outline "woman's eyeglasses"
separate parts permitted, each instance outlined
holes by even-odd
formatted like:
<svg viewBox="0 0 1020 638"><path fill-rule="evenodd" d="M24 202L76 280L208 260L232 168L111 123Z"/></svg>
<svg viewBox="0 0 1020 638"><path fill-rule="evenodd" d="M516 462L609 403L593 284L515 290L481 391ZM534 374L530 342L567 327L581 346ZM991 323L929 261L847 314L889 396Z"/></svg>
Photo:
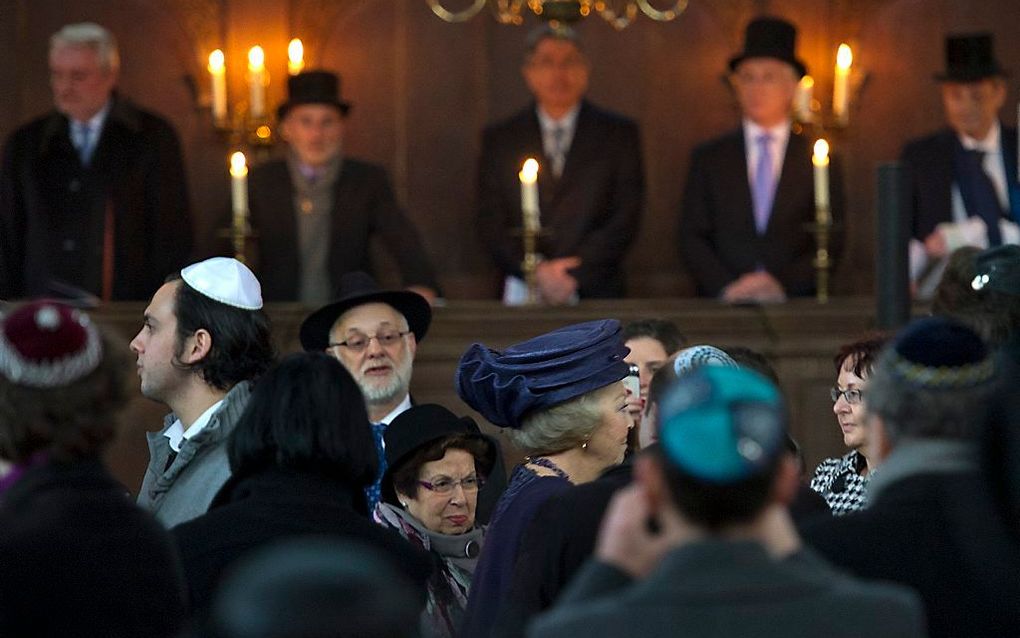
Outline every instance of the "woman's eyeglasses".
<svg viewBox="0 0 1020 638"><path fill-rule="evenodd" d="M445 494L450 493L458 484L466 492L471 492L476 491L482 487L484 480L480 477L470 476L459 480L455 480L444 477L439 478L432 482L421 480L417 482L428 490L441 494Z"/></svg>
<svg viewBox="0 0 1020 638"><path fill-rule="evenodd" d="M862 402L863 394L861 389L855 389L841 390L835 387L830 389L830 396L833 403L837 402L841 395L849 405L857 405Z"/></svg>

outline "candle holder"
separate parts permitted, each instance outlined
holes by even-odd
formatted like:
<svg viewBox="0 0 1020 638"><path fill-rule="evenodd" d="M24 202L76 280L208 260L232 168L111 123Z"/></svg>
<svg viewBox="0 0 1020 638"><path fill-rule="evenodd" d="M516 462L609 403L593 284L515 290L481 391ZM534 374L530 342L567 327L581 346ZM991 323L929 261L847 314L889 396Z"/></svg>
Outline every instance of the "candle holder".
<svg viewBox="0 0 1020 638"><path fill-rule="evenodd" d="M522 232L524 255L521 265L527 289L527 305L537 305L541 303L541 297L539 293L537 281L537 269L540 259L537 250L537 242L541 229L525 227Z"/></svg>
<svg viewBox="0 0 1020 638"><path fill-rule="evenodd" d="M830 238L833 226L830 211L826 208L818 208L816 212L816 222L808 225L809 231L814 234L816 242L816 254L812 263L816 271L816 301L820 304L826 304L829 299L830 273L832 264L829 250Z"/></svg>

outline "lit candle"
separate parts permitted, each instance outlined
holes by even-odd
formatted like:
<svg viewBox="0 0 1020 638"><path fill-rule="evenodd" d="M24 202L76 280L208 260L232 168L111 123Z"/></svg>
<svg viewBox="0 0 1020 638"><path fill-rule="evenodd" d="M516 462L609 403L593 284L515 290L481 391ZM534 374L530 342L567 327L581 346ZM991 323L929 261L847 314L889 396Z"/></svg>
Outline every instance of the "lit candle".
<svg viewBox="0 0 1020 638"><path fill-rule="evenodd" d="M845 43L839 46L836 58L833 95L833 113L838 122L846 124L848 120L849 86L849 77L853 59L852 49Z"/></svg>
<svg viewBox="0 0 1020 638"><path fill-rule="evenodd" d="M212 88L211 96L212 100L212 114L214 122L219 123L225 122L227 115L227 102L225 68L225 59L223 51L218 49L209 54L208 70L211 76Z"/></svg>
<svg viewBox="0 0 1020 638"><path fill-rule="evenodd" d="M293 38L288 45L288 70L290 75L296 75L302 71L304 66L303 56L304 50L302 41L298 38Z"/></svg>
<svg viewBox="0 0 1020 638"><path fill-rule="evenodd" d="M250 97L249 111L252 118L257 119L263 117L265 113L265 57L263 49L259 46L254 46L248 52L248 62Z"/></svg>
<svg viewBox="0 0 1020 638"><path fill-rule="evenodd" d="M524 230L537 232L540 228L540 218L537 179L539 168L538 162L533 158L528 158L524 163L519 174L521 186L521 204Z"/></svg>
<svg viewBox="0 0 1020 638"><path fill-rule="evenodd" d="M805 75L801 79L798 85L797 94L795 101L795 114L799 122L810 122L813 118L812 108L814 79L809 75Z"/></svg>
<svg viewBox="0 0 1020 638"><path fill-rule="evenodd" d="M819 139L815 142L812 160L814 168L814 190L816 210L816 222L821 223L828 223L829 217L830 196L829 191L829 145L825 139Z"/></svg>
<svg viewBox="0 0 1020 638"><path fill-rule="evenodd" d="M248 172L245 155L239 151L230 155L230 166L233 218L234 229L242 230L246 227L248 207L247 176Z"/></svg>

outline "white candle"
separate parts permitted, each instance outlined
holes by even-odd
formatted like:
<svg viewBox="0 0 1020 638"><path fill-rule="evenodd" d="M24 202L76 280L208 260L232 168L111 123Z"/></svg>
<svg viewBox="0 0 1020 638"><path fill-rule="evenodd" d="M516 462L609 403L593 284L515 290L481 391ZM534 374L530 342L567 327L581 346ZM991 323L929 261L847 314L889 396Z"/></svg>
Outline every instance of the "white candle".
<svg viewBox="0 0 1020 638"><path fill-rule="evenodd" d="M829 219L830 196L829 189L829 145L825 139L818 139L814 145L814 153L812 157L812 161L814 168L814 190L816 210L816 222L821 223L827 223Z"/></svg>
<svg viewBox="0 0 1020 638"><path fill-rule="evenodd" d="M288 71L290 75L296 75L302 71L304 66L303 56L304 50L302 41L298 38L293 38L288 45Z"/></svg>
<svg viewBox="0 0 1020 638"><path fill-rule="evenodd" d="M265 89L266 79L264 50L259 46L254 46L248 52L248 75L250 94L249 112L252 119L257 119L265 116Z"/></svg>
<svg viewBox="0 0 1020 638"><path fill-rule="evenodd" d="M225 123L227 116L227 101L225 67L225 58L222 50L216 49L209 56L208 68L211 78L211 105L213 120L217 123Z"/></svg>
<svg viewBox="0 0 1020 638"><path fill-rule="evenodd" d="M528 158L524 163L519 174L521 186L521 204L524 230L537 232L540 228L540 217L537 179L539 168L538 162L533 158Z"/></svg>
<svg viewBox="0 0 1020 638"><path fill-rule="evenodd" d="M836 59L833 95L833 114L839 123L846 124L848 120L849 92L849 77L853 59L852 49L845 43L839 46Z"/></svg>
<svg viewBox="0 0 1020 638"><path fill-rule="evenodd" d="M236 152L231 155L230 160L231 189L232 197L233 223L235 229L244 230L247 223L248 205L247 176L248 172L245 155L241 152Z"/></svg>
<svg viewBox="0 0 1020 638"><path fill-rule="evenodd" d="M814 80L810 75L805 75L801 79L798 85L797 93L795 101L795 114L798 121L806 123L812 121L813 117L812 108Z"/></svg>

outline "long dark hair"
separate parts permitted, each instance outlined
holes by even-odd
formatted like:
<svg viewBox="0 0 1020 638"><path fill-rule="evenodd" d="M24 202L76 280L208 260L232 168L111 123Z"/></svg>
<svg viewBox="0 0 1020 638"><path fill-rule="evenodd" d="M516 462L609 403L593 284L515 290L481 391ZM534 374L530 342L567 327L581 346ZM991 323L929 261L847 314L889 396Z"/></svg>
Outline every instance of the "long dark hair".
<svg viewBox="0 0 1020 638"><path fill-rule="evenodd" d="M248 404L227 444L230 467L236 476L251 474L267 467L279 467L326 474L360 487L374 482L378 469L378 459L362 393L349 373L337 360L323 353L296 353L286 357L264 375L255 386Z"/></svg>

